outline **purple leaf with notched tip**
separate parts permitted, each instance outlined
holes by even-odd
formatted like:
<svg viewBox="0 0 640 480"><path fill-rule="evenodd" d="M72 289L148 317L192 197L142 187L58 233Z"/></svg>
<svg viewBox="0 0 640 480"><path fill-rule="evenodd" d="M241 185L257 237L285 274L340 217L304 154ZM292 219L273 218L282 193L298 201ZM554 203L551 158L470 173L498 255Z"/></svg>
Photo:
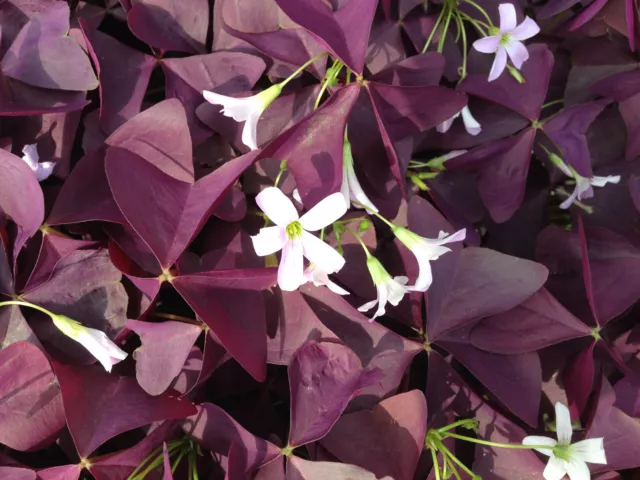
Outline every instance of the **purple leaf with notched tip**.
<svg viewBox="0 0 640 480"><path fill-rule="evenodd" d="M3 478L5 480L37 480L37 475L35 471L29 469L16 467L2 466L0 469L0 478Z"/></svg>
<svg viewBox="0 0 640 480"><path fill-rule="evenodd" d="M328 479L337 480L395 480L389 476L379 477L365 469L353 465L324 461L314 462L302 459L296 456L288 457L286 476L286 480L324 480Z"/></svg>
<svg viewBox="0 0 640 480"><path fill-rule="evenodd" d="M443 55L436 52L428 52L423 55L416 55L389 66L383 70L370 77L370 81L378 83L403 87L434 86L438 85L443 74L446 60Z"/></svg>
<svg viewBox="0 0 640 480"><path fill-rule="evenodd" d="M291 20L305 28L321 41L325 46L349 68L358 74L362 74L364 65L370 31L377 4L376 0L349 0L345 2L334 11L329 4L312 0L276 0L277 4Z"/></svg>
<svg viewBox="0 0 640 480"><path fill-rule="evenodd" d="M468 75L460 84L460 89L465 92L505 106L517 112L532 121L538 119L546 96L554 61L554 57L544 44L528 46L530 58L523 66L521 72L526 81L522 85L506 73L495 81L489 82L485 73Z"/></svg>
<svg viewBox="0 0 640 480"><path fill-rule="evenodd" d="M232 444L234 444L239 453L243 455L246 461L246 471L250 471L273 460L281 455L280 449L271 443L255 436L246 430L229 415L219 407L210 403L203 403L198 408L198 413L183 421L183 428L186 434L194 438L198 444L216 454L223 455L228 455Z"/></svg>
<svg viewBox="0 0 640 480"><path fill-rule="evenodd" d="M103 132L108 136L141 111L144 96L152 73L157 63L155 58L131 48L119 42L110 36L90 27L85 21L79 21L88 44L90 53L98 71L100 82L100 98L99 123Z"/></svg>
<svg viewBox="0 0 640 480"><path fill-rule="evenodd" d="M372 370L363 369L361 362L353 351L341 343L308 341L294 354L288 370L291 399L291 427L288 444L297 447L323 438L336 422L351 399L364 388L378 381L381 377L381 373L378 369Z"/></svg>
<svg viewBox="0 0 640 480"><path fill-rule="evenodd" d="M152 323L133 320L128 320L126 326L140 336L142 346L137 348L133 355L136 361L136 378L141 387L148 393L152 395L158 395L164 392L182 369L192 347L203 330L200 326L191 324L171 321L160 323Z"/></svg>
<svg viewBox="0 0 640 480"><path fill-rule="evenodd" d="M39 480L78 480L82 471L82 466L78 465L65 465L61 466L53 467L38 471L37 474Z"/></svg>
<svg viewBox="0 0 640 480"><path fill-rule="evenodd" d="M64 426L64 415L59 387L55 384L55 377L47 358L41 350L33 344L24 341L11 344L0 351L0 422L2 426L0 433L0 442L10 448L21 451L37 450L47 446L54 440Z"/></svg>
<svg viewBox="0 0 640 480"><path fill-rule="evenodd" d="M18 253L28 238L34 235L38 230L44 219L44 200L42 191L34 173L24 161L16 156L4 150L0 149L0 190L0 211L9 217L19 228L13 246L13 261L17 258Z"/></svg>
<svg viewBox="0 0 640 480"><path fill-rule="evenodd" d="M469 247L462 251L456 275L447 293L447 300L440 316L430 320L427 325L430 340L435 340L445 333L462 327L476 320L512 309L531 296L540 289L547 279L549 271L543 265L483 248Z"/></svg>
<svg viewBox="0 0 640 480"><path fill-rule="evenodd" d="M192 53L204 53L206 49L205 42L206 42L210 15L208 0L193 0L186 2L179 0L137 0L127 14L127 21L132 33L148 45L165 50Z"/></svg>
<svg viewBox="0 0 640 480"><path fill-rule="evenodd" d="M158 421L184 418L194 414L197 410L190 401L174 398L166 393L155 397L147 394L137 383L135 379L108 373L97 367L73 367L54 363L54 369L61 389L67 424L79 455L85 458L106 441L124 432Z"/></svg>
<svg viewBox="0 0 640 480"><path fill-rule="evenodd" d="M184 107L178 99L169 99L159 103L137 115L128 121L117 130L106 140L106 144L111 147L117 147L140 156L169 176L181 181L194 183L193 150Z"/></svg>
<svg viewBox="0 0 640 480"><path fill-rule="evenodd" d="M186 183L168 175L141 157L129 151L111 147L107 153L106 166L107 176L112 193L120 209L130 225L154 253L163 268L168 268L176 261L202 227L225 193L247 167L255 161L257 151L236 158L194 183ZM190 146L189 135L186 131L187 140Z"/></svg>
<svg viewBox="0 0 640 480"><path fill-rule="evenodd" d="M321 441L321 445L343 462L366 468L379 477L387 475L397 480L412 480L424 443L427 427L427 407L424 394L418 390L412 391L394 396L384 400L370 410L347 414L342 416L327 435ZM359 448L352 448L355 444Z"/></svg>
<svg viewBox="0 0 640 480"><path fill-rule="evenodd" d="M263 297L260 291L276 285L276 269L266 268L264 269L254 269L220 270L180 276L172 280L172 284L194 311L213 331L230 354L258 381L263 381L266 377L266 329Z"/></svg>
<svg viewBox="0 0 640 480"><path fill-rule="evenodd" d="M24 26L2 60L1 66L4 75L33 86L47 89L77 91L88 91L96 88L98 83L88 57L74 38L67 35L69 28L69 6L63 2L56 2L35 16Z"/></svg>
<svg viewBox="0 0 640 480"><path fill-rule="evenodd" d="M18 306L6 306L0 308L0 348L5 348L10 345L22 341L26 341L39 347L40 343L27 323Z"/></svg>
<svg viewBox="0 0 640 480"><path fill-rule="evenodd" d="M484 319L473 328L470 338L471 343L477 347L490 352L506 354L533 352L554 344L575 338L584 337L590 335L590 329L563 307L546 289L542 288L515 308Z"/></svg>

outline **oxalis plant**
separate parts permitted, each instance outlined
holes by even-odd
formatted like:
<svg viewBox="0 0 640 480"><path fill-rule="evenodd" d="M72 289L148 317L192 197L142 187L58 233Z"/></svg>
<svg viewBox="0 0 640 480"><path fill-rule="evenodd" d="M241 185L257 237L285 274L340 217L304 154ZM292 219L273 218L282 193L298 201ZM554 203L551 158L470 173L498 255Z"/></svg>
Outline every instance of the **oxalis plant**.
<svg viewBox="0 0 640 480"><path fill-rule="evenodd" d="M106 1L6 0L0 6L0 479L23 480L203 480L611 479L632 477L640 471L639 341L640 255L640 77L636 47L638 8L636 0L523 2L387 0L136 0Z"/></svg>

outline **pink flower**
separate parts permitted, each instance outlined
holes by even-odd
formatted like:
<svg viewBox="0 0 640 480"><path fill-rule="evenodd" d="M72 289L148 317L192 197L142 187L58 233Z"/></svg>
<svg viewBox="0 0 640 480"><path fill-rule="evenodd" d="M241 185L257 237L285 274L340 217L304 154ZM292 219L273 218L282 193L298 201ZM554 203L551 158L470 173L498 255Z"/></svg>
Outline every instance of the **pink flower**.
<svg viewBox="0 0 640 480"><path fill-rule="evenodd" d="M396 307L409 290L405 285L409 279L405 276L392 277L380 262L374 257L369 255L367 259L367 266L377 291L377 298L365 304L358 308L359 311L364 312L368 311L377 305L379 305L374 315L369 321L372 322L378 317L385 314L385 310L387 302Z"/></svg>
<svg viewBox="0 0 640 480"><path fill-rule="evenodd" d="M444 122L436 126L436 130L441 133L446 133L451 127L455 119L462 115L463 122L466 130L469 135L475 136L479 134L482 130L481 125L477 121L472 115L467 105L462 110Z"/></svg>
<svg viewBox="0 0 640 480"><path fill-rule="evenodd" d="M347 295L350 293L339 286L329 279L328 273L322 270L317 268L311 263L307 268L304 273L304 277L305 283L312 282L316 286L325 286L331 291L337 294L342 295Z"/></svg>
<svg viewBox="0 0 640 480"><path fill-rule="evenodd" d="M39 156L37 148L37 144L33 144L29 145L25 145L22 151L24 155L22 158L32 170L39 182L43 181L51 175L56 164L55 162L43 162L39 163Z"/></svg>
<svg viewBox="0 0 640 480"><path fill-rule="evenodd" d="M529 54L522 41L531 38L539 33L540 29L534 20L527 16L520 25L517 25L516 12L512 4L507 3L499 5L500 23L500 29L494 28L490 30L491 35L480 39L474 42L473 47L478 51L482 53L496 53L495 59L490 72L488 80L492 81L498 78L507 66L507 54L518 71L529 57Z"/></svg>
<svg viewBox="0 0 640 480"><path fill-rule="evenodd" d="M350 143L345 135L343 150L343 174L341 192L345 199L345 201L348 209L351 205L351 200L364 205L369 213L378 212L378 210L368 197L362 188L356 174L354 166L354 161Z"/></svg>
<svg viewBox="0 0 640 480"><path fill-rule="evenodd" d="M293 291L305 282L303 257L307 258L316 268L329 274L337 272L344 266L345 260L336 250L309 232L317 231L331 224L346 213L347 207L341 193L334 193L321 201L300 218L292 202L277 187L267 187L255 199L260 208L275 225L261 229L257 236L252 236L254 248L258 256L266 256L282 250L282 255L278 271L278 284L282 290Z"/></svg>

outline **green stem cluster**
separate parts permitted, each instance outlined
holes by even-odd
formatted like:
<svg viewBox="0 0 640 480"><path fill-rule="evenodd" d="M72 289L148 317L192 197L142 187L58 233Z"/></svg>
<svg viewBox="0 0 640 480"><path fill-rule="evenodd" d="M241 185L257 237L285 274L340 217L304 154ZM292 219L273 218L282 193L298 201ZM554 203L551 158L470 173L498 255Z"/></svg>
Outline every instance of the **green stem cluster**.
<svg viewBox="0 0 640 480"><path fill-rule="evenodd" d="M327 70L321 89L315 101L314 110L318 108L320 104L322 98L326 90L329 86L333 86L337 83L337 79L344 66L344 65L340 60L336 59L333 63L331 67ZM350 71L348 71L348 77L350 80Z"/></svg>
<svg viewBox="0 0 640 480"><path fill-rule="evenodd" d="M188 480L199 480L197 468L198 445L187 437L167 442L167 451L170 461L171 469L171 473L174 474L182 460L186 457L188 464ZM161 445L145 458L127 478L127 480L143 480L151 473L163 465L164 459L163 447Z"/></svg>

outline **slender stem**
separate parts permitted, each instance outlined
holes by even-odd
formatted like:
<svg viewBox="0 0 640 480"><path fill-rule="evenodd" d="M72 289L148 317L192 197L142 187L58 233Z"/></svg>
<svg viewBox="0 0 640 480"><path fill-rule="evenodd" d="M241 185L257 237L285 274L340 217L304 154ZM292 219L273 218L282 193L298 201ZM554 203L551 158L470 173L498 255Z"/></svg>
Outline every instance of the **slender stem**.
<svg viewBox="0 0 640 480"><path fill-rule="evenodd" d="M320 91L318 95L314 106L314 110L318 108L321 100L325 92L329 85L333 83L339 74L342 69L344 65L341 61L336 59L334 63L327 73L325 79L323 83Z"/></svg>
<svg viewBox="0 0 640 480"><path fill-rule="evenodd" d="M180 462L187 452L187 450L185 449L181 449L181 450L177 457L174 461L171 466L171 470L172 474L174 473L178 466Z"/></svg>
<svg viewBox="0 0 640 480"><path fill-rule="evenodd" d="M481 12L487 20L489 26L493 26L492 20L491 19L488 15L485 10L472 0L463 0L467 3L471 5Z"/></svg>
<svg viewBox="0 0 640 480"><path fill-rule="evenodd" d="M580 208L589 214L593 214L593 207L587 205L577 199L573 201L574 205ZM560 194L568 198L572 195L563 188L565 187L559 187L555 189L555 192Z"/></svg>
<svg viewBox="0 0 640 480"><path fill-rule="evenodd" d="M393 229L397 227L392 223L383 216L377 212L371 212ZM368 207L359 202L351 200L353 204L362 208L367 209Z"/></svg>
<svg viewBox="0 0 640 480"><path fill-rule="evenodd" d="M190 475L192 480L199 480L199 478L197 470L197 454L195 448L191 448L193 449L190 452L189 460L190 468Z"/></svg>
<svg viewBox="0 0 640 480"><path fill-rule="evenodd" d="M461 478L450 457L447 455L443 453L443 457L446 463L451 470L453 474L456 478L457 480L461 480Z"/></svg>
<svg viewBox="0 0 640 480"><path fill-rule="evenodd" d="M440 428L436 430L440 433L446 432L455 428L468 424L476 421L468 419L463 419L441 428Z"/></svg>
<svg viewBox="0 0 640 480"><path fill-rule="evenodd" d="M280 87L283 88L292 80L299 74L305 70L306 68L317 60L329 54L325 52L315 57L314 57L305 63L295 71L286 79L280 83Z"/></svg>
<svg viewBox="0 0 640 480"><path fill-rule="evenodd" d="M443 16L445 9L443 9L440 13L432 30L421 52L423 54L425 54L439 26Z"/></svg>
<svg viewBox="0 0 640 480"><path fill-rule="evenodd" d="M359 235L355 231L348 227L345 227L345 230L348 232L358 240L365 252L368 259L371 255L369 249Z"/></svg>
<svg viewBox="0 0 640 480"><path fill-rule="evenodd" d="M282 176L285 171L284 169L280 169L280 170L274 182L274 187L277 187L280 181Z"/></svg>
<svg viewBox="0 0 640 480"><path fill-rule="evenodd" d="M448 14L442 29L439 40L437 49L438 53L442 53L448 30L451 19L453 15L451 8L447 8Z"/></svg>
<svg viewBox="0 0 640 480"><path fill-rule="evenodd" d="M41 311L41 312L46 314L50 317L54 315L53 313L37 305L28 302L20 301L7 301L3 302L0 302L0 307L4 306L13 305L18 305L32 308Z"/></svg>
<svg viewBox="0 0 640 480"><path fill-rule="evenodd" d="M433 464L433 466L435 473L436 480L440 480L440 476L439 463L438 461L436 452L434 448L430 448Z"/></svg>
<svg viewBox="0 0 640 480"><path fill-rule="evenodd" d="M485 23L479 20L474 19L467 14L459 10L458 13L462 19L467 21L473 25L478 31L482 36L486 36L489 34L487 32L491 27ZM485 31L486 27L487 31Z"/></svg>
<svg viewBox="0 0 640 480"><path fill-rule="evenodd" d="M506 444L477 439L476 438L464 436L448 432L443 432L444 436L474 443L495 447L515 449L549 449L553 450L554 446L544 445L534 445Z"/></svg>
<svg viewBox="0 0 640 480"><path fill-rule="evenodd" d="M564 103L564 99L559 99L547 103L542 106L542 110L543 109L556 104Z"/></svg>
<svg viewBox="0 0 640 480"><path fill-rule="evenodd" d="M441 441L437 447L452 460L469 475L473 478L476 478L476 475L456 457Z"/></svg>
<svg viewBox="0 0 640 480"><path fill-rule="evenodd" d="M462 56L463 54L462 64L461 81L465 79L467 75L467 42L466 31L462 19L459 15L456 15L456 21L458 24L459 31L461 32L463 44L462 49Z"/></svg>

